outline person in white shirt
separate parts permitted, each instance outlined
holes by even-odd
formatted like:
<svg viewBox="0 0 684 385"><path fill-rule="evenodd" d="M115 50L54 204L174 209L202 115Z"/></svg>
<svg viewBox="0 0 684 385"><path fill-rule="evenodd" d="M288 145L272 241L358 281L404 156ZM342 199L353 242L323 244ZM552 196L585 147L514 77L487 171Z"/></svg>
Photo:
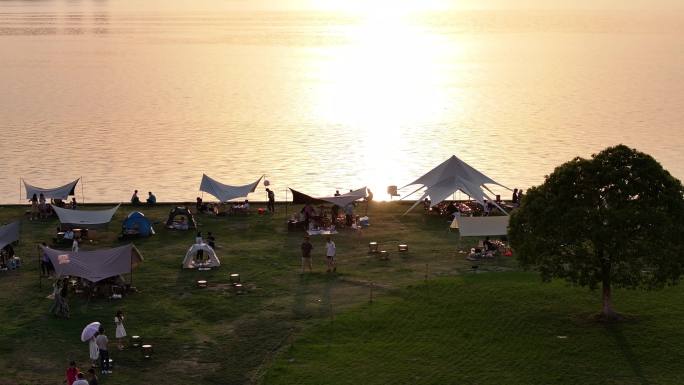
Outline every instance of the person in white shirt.
<svg viewBox="0 0 684 385"><path fill-rule="evenodd" d="M79 249L79 245L77 240L75 239L73 239L72 248L72 252L74 253L78 253Z"/></svg>
<svg viewBox="0 0 684 385"><path fill-rule="evenodd" d="M71 229L67 229L69 230L65 231L63 238L66 240L73 240L74 238L74 233Z"/></svg>
<svg viewBox="0 0 684 385"><path fill-rule="evenodd" d="M336 260L335 262L336 254L336 246L331 237L328 237L326 244L326 254L327 268L327 272L331 272L331 270L336 273Z"/></svg>

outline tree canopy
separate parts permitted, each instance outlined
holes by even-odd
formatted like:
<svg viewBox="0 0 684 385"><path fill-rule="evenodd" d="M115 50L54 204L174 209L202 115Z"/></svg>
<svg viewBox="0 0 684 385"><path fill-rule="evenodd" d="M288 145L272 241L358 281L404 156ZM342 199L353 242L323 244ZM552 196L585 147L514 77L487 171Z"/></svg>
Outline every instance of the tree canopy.
<svg viewBox="0 0 684 385"><path fill-rule="evenodd" d="M684 190L680 181L673 177L651 156L619 144L604 150L588 159L578 157L556 168L543 184L529 189L519 208L511 214L508 237L522 267L538 269L543 279L562 278L574 284L594 289L601 285L603 290L603 315L615 318L611 301L611 287L642 288L653 289L678 282L684 268Z"/></svg>

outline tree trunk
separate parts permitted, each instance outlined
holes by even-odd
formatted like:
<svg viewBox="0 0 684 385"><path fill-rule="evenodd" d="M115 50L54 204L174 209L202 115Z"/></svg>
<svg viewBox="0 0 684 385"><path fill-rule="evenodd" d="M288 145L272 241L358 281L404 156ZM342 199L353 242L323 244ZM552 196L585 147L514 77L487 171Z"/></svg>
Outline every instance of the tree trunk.
<svg viewBox="0 0 684 385"><path fill-rule="evenodd" d="M611 266L610 259L604 256L603 251L599 251L599 258L601 259L602 267L602 298L603 302L602 311L602 316L606 319L616 319L620 317L614 311L612 305L611 273Z"/></svg>

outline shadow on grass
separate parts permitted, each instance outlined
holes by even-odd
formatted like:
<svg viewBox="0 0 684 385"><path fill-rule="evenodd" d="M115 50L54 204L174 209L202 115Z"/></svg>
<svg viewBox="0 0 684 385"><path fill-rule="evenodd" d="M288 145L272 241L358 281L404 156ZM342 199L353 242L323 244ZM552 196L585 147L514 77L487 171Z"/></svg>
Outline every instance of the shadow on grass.
<svg viewBox="0 0 684 385"><path fill-rule="evenodd" d="M615 340L616 344L628 365L633 371L640 384L644 385L648 385L650 384L649 380L645 376L639 360L635 355L628 340L623 333L622 326L617 324L610 324L606 326L607 333Z"/></svg>

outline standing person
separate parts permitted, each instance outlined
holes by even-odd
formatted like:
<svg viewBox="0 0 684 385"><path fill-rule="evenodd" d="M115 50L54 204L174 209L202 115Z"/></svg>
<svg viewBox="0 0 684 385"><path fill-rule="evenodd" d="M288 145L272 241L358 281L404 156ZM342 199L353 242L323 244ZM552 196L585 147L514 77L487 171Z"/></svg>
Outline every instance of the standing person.
<svg viewBox="0 0 684 385"><path fill-rule="evenodd" d="M96 367L98 362L99 356L99 349L96 342L96 338L98 334L99 333L95 333L95 334L89 341L89 357L91 361L91 365L92 367Z"/></svg>
<svg viewBox="0 0 684 385"><path fill-rule="evenodd" d="M71 208L72 210L76 210L77 208L77 202L75 197L73 197L71 203Z"/></svg>
<svg viewBox="0 0 684 385"><path fill-rule="evenodd" d="M48 277L54 269L51 260L50 260L46 251L43 251L42 255L41 256L41 272L44 276ZM47 244L45 242L41 242L43 247L47 247Z"/></svg>
<svg viewBox="0 0 684 385"><path fill-rule="evenodd" d="M146 201L148 205L152 205L156 204L157 200L155 195L150 191L149 193L148 191L148 197Z"/></svg>
<svg viewBox="0 0 684 385"><path fill-rule="evenodd" d="M517 201L519 206L522 202L523 195L523 191L521 188L518 192Z"/></svg>
<svg viewBox="0 0 684 385"><path fill-rule="evenodd" d="M41 219L47 218L47 210L46 199L43 193L40 193L39 198L39 215Z"/></svg>
<svg viewBox="0 0 684 385"><path fill-rule="evenodd" d="M196 259L201 262L202 262L204 258L204 252L205 251L200 248L199 248L196 253ZM195 239L195 243L198 245L204 244L201 232L197 232L196 238Z"/></svg>
<svg viewBox="0 0 684 385"><path fill-rule="evenodd" d="M340 190L336 190L335 194L333 195L336 197L341 195L339 191Z"/></svg>
<svg viewBox="0 0 684 385"><path fill-rule="evenodd" d="M483 202L483 216L489 216L490 212L490 203L489 205L488 200L485 199Z"/></svg>
<svg viewBox="0 0 684 385"><path fill-rule="evenodd" d="M269 212L274 213L275 211L275 195L273 191L268 188L266 188L268 199L268 205L267 207Z"/></svg>
<svg viewBox="0 0 684 385"><path fill-rule="evenodd" d="M72 248L72 252L74 253L78 253L79 249L79 244L77 239L75 238L73 239Z"/></svg>
<svg viewBox="0 0 684 385"><path fill-rule="evenodd" d="M332 206L331 211L331 223L334 227L336 225L338 216L339 216L339 206L335 204L335 205Z"/></svg>
<svg viewBox="0 0 684 385"><path fill-rule="evenodd" d="M303 273L307 265L310 273L312 271L311 254L313 247L309 240L308 234L304 239L301 245L302 258L302 262L301 271Z"/></svg>
<svg viewBox="0 0 684 385"><path fill-rule="evenodd" d="M30 200L31 204L31 215L30 220L33 220L38 219L39 214L38 199L37 194L34 193Z"/></svg>
<svg viewBox="0 0 684 385"><path fill-rule="evenodd" d="M349 203L345 208L345 220L347 228L352 226L353 218L353 214L354 207L353 203Z"/></svg>
<svg viewBox="0 0 684 385"><path fill-rule="evenodd" d="M134 192L130 200L131 204L136 205L138 205L140 202L140 200L138 196L138 190L134 190Z"/></svg>
<svg viewBox="0 0 684 385"><path fill-rule="evenodd" d="M77 378L73 383L73 385L89 385L88 381L85 378L85 377L84 373L80 372L77 374Z"/></svg>
<svg viewBox="0 0 684 385"><path fill-rule="evenodd" d="M212 233L213 232L208 232L207 235L207 242L209 246L213 249L215 249L215 238Z"/></svg>
<svg viewBox="0 0 684 385"><path fill-rule="evenodd" d="M336 254L336 246L331 237L328 235L326 245L326 256L327 268L327 272L336 272L336 260L335 262Z"/></svg>
<svg viewBox="0 0 684 385"><path fill-rule="evenodd" d="M98 378L96 375L94 368L90 368L88 371L88 384L91 385L98 385L99 383Z"/></svg>
<svg viewBox="0 0 684 385"><path fill-rule="evenodd" d="M67 385L73 385L77 378L77 376L80 371L77 367L75 361L70 361L69 366L66 370L66 375L65 373L66 380L65 380Z"/></svg>
<svg viewBox="0 0 684 385"><path fill-rule="evenodd" d="M127 336L127 334L123 323L124 321L124 314L120 309L116 314L114 320L116 328L115 331L115 336L117 339L118 347L119 351L124 349L123 338Z"/></svg>
<svg viewBox="0 0 684 385"><path fill-rule="evenodd" d="M512 196L512 203L514 206L517 205L518 201L518 197L517 195L518 189L516 188L514 188Z"/></svg>
<svg viewBox="0 0 684 385"><path fill-rule="evenodd" d="M104 327L100 327L98 336L96 338L96 343L99 349L100 365L101 370L101 374L105 374L112 373L109 361L108 340L107 336L106 336Z"/></svg>

